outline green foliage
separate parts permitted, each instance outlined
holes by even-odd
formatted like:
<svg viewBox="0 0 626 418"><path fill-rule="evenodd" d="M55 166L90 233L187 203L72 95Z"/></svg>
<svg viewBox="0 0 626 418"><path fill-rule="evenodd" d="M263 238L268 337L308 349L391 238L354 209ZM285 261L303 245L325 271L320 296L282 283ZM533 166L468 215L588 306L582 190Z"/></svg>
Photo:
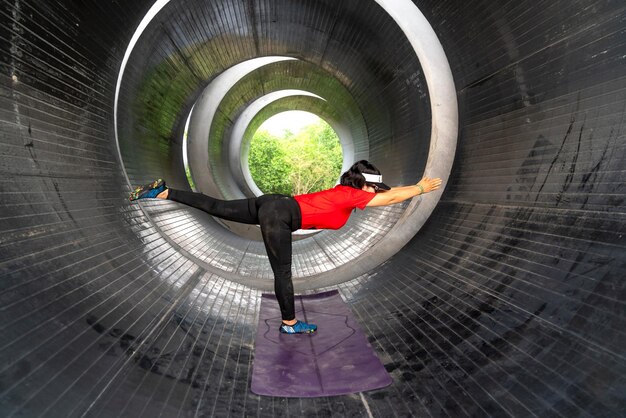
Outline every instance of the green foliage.
<svg viewBox="0 0 626 418"><path fill-rule="evenodd" d="M249 156L249 166L252 177L260 189L265 193L279 193L289 195L295 195L313 192L333 187L336 183L341 171L342 163L342 154L341 145L335 131L325 122L321 119L319 122L306 126L298 135L286 130L282 138L273 135L266 131L260 130L256 132L251 142Z"/></svg>
<svg viewBox="0 0 626 418"><path fill-rule="evenodd" d="M280 138L273 136L268 131L257 131L254 136L251 142L248 160L250 170L252 177L259 188L265 193L277 193L290 195L292 190L288 180L289 167L285 151L282 147Z"/></svg>

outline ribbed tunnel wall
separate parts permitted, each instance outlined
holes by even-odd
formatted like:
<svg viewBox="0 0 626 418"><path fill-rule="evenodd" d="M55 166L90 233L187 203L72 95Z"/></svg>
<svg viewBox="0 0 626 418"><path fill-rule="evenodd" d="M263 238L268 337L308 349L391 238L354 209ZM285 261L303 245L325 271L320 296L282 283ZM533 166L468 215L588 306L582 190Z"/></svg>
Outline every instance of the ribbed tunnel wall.
<svg viewBox="0 0 626 418"><path fill-rule="evenodd" d="M414 182L424 169L430 131L429 99L417 60L403 35L377 4L369 1L172 1L145 34L144 44L131 57L120 95L119 154L114 122L115 87L127 45L152 2L2 1L0 192L0 406L3 416L478 416L621 416L626 414L625 207L626 7L622 1L416 1L445 48L456 86L460 123L454 167L435 211L417 235L394 256L365 274L335 283L394 380L390 387L361 395L308 399L267 398L250 394L249 385L261 289L272 282L261 244L234 234L207 217L168 202L129 205L127 183L162 175L179 187L185 187L180 150L183 125L192 105L213 78L239 61L267 55L293 56L301 61L281 64L259 86L293 87L295 66L309 65L348 92L364 121L351 125L353 132L366 132L369 156L395 184ZM407 206L363 212L343 231L298 240L294 271L305 292L328 288L328 280L314 281L340 264L359 263L359 251L385 237L407 210ZM259 93L227 97L218 123L225 123ZM305 90L329 93L321 82ZM199 68L192 51L205 59Z"/></svg>

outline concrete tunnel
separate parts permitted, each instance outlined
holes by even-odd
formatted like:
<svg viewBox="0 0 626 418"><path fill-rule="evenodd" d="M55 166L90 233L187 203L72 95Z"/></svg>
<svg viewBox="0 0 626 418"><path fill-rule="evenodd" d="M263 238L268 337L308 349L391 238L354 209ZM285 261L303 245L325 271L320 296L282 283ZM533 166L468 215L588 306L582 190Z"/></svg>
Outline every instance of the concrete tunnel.
<svg viewBox="0 0 626 418"><path fill-rule="evenodd" d="M626 3L616 0L533 1L374 0L219 0L53 1L15 0L2 2L0 201L1 348L0 407L3 416L115 417L236 416L474 416L613 417L626 415L625 204ZM128 203L130 187L163 176L173 187L189 189L183 161L183 132L189 119L188 160L199 190L230 199L257 194L243 158L253 131L268 117L288 109L306 110L325 118L341 136L345 164L364 157L378 165L388 182L395 185L415 183L424 173L445 179L445 189L401 205L357 211L344 229L299 235L294 245L294 284L301 295L337 288L393 380L391 386L371 392L327 398L273 398L254 395L249 388L261 294L272 288L272 276L256 227L241 228L172 202Z"/></svg>

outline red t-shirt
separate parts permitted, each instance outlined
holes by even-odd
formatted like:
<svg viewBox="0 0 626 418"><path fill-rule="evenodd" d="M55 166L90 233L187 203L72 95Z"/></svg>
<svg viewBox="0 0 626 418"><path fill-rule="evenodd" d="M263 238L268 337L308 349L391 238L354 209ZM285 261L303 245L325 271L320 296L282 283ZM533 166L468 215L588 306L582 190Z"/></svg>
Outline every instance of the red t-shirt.
<svg viewBox="0 0 626 418"><path fill-rule="evenodd" d="M356 208L363 210L370 201L374 198L375 194L348 186L338 185L334 188L314 193L294 196L300 207L302 219L302 229L339 229L346 223L352 211Z"/></svg>

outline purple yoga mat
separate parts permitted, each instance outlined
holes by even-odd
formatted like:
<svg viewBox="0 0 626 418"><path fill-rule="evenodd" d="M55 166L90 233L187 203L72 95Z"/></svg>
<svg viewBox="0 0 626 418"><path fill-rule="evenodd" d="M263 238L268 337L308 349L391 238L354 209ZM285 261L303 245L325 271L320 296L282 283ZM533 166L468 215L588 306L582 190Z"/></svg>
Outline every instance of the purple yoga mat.
<svg viewBox="0 0 626 418"><path fill-rule="evenodd" d="M297 319L319 325L316 334L286 335L279 332L281 317L277 301L273 294L262 294L259 324L257 331L251 385L251 392L260 395L283 397L310 397L331 396L361 392L381 388L390 385L392 380L379 359L374 352L360 328L352 318L350 311L339 295L338 290L312 295L297 296L295 302Z"/></svg>

